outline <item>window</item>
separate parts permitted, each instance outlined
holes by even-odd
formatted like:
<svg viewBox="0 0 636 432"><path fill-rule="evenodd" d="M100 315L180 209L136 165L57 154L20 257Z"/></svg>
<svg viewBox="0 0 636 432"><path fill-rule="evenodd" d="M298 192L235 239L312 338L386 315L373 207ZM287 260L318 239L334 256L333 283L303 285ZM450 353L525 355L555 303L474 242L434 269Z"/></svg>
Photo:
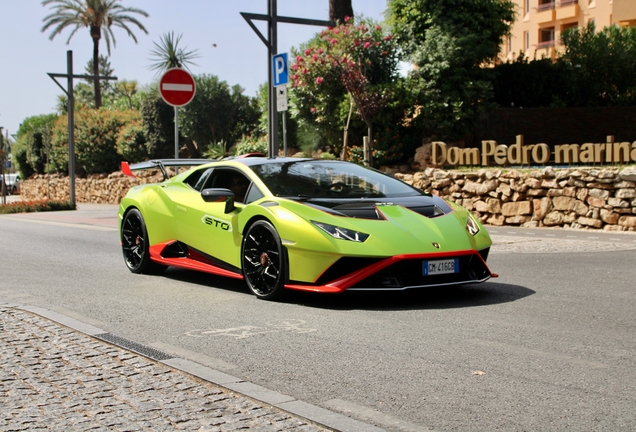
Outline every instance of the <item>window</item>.
<svg viewBox="0 0 636 432"><path fill-rule="evenodd" d="M187 178L184 182L197 191L201 191L206 180L209 175L213 170L213 168L203 168L195 171Z"/></svg>
<svg viewBox="0 0 636 432"><path fill-rule="evenodd" d="M526 50L526 51L530 49L530 35L528 31L525 31L524 34L524 50Z"/></svg>
<svg viewBox="0 0 636 432"><path fill-rule="evenodd" d="M554 47L555 32L554 27L549 28L540 29L539 39L539 43L537 46L538 49L545 48Z"/></svg>
<svg viewBox="0 0 636 432"><path fill-rule="evenodd" d="M530 10L530 0L525 0L525 13L526 15L529 14Z"/></svg>

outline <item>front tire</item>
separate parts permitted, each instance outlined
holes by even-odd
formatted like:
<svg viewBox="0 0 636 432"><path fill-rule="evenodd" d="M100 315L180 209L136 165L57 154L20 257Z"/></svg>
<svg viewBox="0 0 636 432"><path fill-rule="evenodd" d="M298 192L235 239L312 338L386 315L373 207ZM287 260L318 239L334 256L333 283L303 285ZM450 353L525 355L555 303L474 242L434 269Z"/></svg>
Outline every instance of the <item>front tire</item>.
<svg viewBox="0 0 636 432"><path fill-rule="evenodd" d="M122 250L126 265L131 272L139 274L141 273L154 274L163 271L166 267L154 262L150 259L148 235L144 219L139 210L133 208L126 213L123 220L121 236Z"/></svg>
<svg viewBox="0 0 636 432"><path fill-rule="evenodd" d="M250 290L259 298L270 300L283 296L286 277L286 262L280 238L275 228L269 221L259 220L250 226L243 240L242 251L242 266L244 277Z"/></svg>

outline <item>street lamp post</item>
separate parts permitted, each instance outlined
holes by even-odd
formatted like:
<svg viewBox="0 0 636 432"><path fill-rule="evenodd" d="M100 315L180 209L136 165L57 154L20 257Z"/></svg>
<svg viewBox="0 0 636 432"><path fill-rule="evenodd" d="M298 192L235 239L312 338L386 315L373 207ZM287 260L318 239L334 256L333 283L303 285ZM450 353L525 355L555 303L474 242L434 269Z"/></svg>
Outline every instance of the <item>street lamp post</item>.
<svg viewBox="0 0 636 432"><path fill-rule="evenodd" d="M76 202L75 197L75 163L74 140L74 103L73 78L93 80L117 80L118 77L87 75L73 75L73 54L70 49L67 53L67 74L51 73L47 73L52 80L64 91L68 98L68 105L67 109L68 119L69 160L68 164L69 174L69 193L72 206L75 207ZM67 78L67 88L64 88L55 78Z"/></svg>

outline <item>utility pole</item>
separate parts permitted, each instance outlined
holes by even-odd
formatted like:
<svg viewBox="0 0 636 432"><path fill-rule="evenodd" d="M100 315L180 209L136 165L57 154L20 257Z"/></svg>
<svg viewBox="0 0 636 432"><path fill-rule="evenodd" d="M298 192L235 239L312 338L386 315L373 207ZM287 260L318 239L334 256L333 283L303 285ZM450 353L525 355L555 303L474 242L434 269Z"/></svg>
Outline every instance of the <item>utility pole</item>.
<svg viewBox="0 0 636 432"><path fill-rule="evenodd" d="M67 74L51 73L46 73L62 90L67 95L68 101L67 113L68 115L68 129L69 151L69 160L68 164L69 176L69 193L72 206L75 207L76 202L75 195L75 170L74 137L74 99L73 78L92 80L117 80L117 77L86 75L73 75L73 54L71 49L67 53ZM67 78L67 88L65 89L55 78Z"/></svg>

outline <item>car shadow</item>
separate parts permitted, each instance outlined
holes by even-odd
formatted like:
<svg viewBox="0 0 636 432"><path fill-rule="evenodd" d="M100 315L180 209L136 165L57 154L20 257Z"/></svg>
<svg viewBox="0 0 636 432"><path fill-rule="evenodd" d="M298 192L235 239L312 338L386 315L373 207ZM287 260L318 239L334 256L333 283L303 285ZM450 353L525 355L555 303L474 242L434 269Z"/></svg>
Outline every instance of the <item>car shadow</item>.
<svg viewBox="0 0 636 432"><path fill-rule="evenodd" d="M400 310L465 308L491 305L516 301L536 293L532 290L522 286L493 282L487 282L480 284L473 284L405 290L407 291L353 291L340 294L330 294L306 292L288 290L280 302L315 308L339 310ZM244 281L170 267L162 276L175 280L213 287L225 290L252 296Z"/></svg>
<svg viewBox="0 0 636 432"><path fill-rule="evenodd" d="M415 310L465 308L491 305L516 301L534 294L536 292L526 287L490 282L480 284L471 284L454 286L417 289L402 291L382 291L378 292L362 291L356 291L335 295L328 295L315 293L293 292L285 298L285 302L300 304L310 307L339 310Z"/></svg>

